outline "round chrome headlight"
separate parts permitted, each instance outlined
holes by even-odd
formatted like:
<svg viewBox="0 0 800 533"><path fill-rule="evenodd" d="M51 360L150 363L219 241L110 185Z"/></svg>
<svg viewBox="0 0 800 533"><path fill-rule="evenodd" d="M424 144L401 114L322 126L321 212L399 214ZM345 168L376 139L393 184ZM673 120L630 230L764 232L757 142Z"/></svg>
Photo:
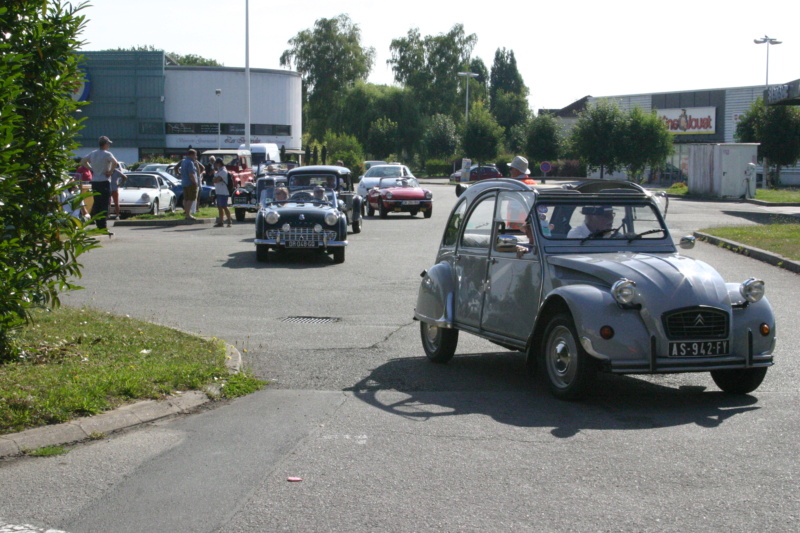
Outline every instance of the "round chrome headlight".
<svg viewBox="0 0 800 533"><path fill-rule="evenodd" d="M316 233L321 233L323 228L322 227L320 224L315 224L313 228L313 231Z"/></svg>
<svg viewBox="0 0 800 533"><path fill-rule="evenodd" d="M757 302L763 298L765 291L765 284L763 280L751 278L741 284L739 290L740 293L748 302L753 303Z"/></svg>
<svg viewBox="0 0 800 533"><path fill-rule="evenodd" d="M613 284L611 290L613 296L617 303L624 305L629 304L633 301L636 295L635 282L627 279L621 279Z"/></svg>
<svg viewBox="0 0 800 533"><path fill-rule="evenodd" d="M432 199L432 192L427 190L425 192L425 198L428 199Z"/></svg>
<svg viewBox="0 0 800 533"><path fill-rule="evenodd" d="M386 196L386 199L392 199L393 197L392 193L391 192L387 192L385 196Z"/></svg>
<svg viewBox="0 0 800 533"><path fill-rule="evenodd" d="M282 231L285 232L289 232L291 229L291 227L289 223L284 223L281 228Z"/></svg>
<svg viewBox="0 0 800 533"><path fill-rule="evenodd" d="M254 198L251 198L250 202L253 206L254 205L257 203L257 200Z"/></svg>
<svg viewBox="0 0 800 533"><path fill-rule="evenodd" d="M265 219L267 223L273 225L277 223L280 217L280 215L275 211L269 211L266 216Z"/></svg>
<svg viewBox="0 0 800 533"><path fill-rule="evenodd" d="M338 220L338 216L333 212L328 212L325 216L324 220L326 225L332 226L336 224Z"/></svg>

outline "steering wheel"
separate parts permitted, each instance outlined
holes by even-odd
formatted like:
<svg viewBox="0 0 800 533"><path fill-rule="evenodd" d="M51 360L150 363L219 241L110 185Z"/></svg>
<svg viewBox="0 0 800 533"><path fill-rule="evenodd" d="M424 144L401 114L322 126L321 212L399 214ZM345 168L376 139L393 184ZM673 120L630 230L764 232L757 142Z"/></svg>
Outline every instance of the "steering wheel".
<svg viewBox="0 0 800 533"><path fill-rule="evenodd" d="M292 195L291 199L294 200L312 201L313 197L311 193L301 191Z"/></svg>

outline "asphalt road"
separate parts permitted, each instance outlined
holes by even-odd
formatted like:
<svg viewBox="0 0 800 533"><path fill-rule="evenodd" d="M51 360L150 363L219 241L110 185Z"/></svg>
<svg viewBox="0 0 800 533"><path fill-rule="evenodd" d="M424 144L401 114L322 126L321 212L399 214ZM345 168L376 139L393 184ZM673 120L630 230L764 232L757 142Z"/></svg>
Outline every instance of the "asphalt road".
<svg viewBox="0 0 800 533"><path fill-rule="evenodd" d="M433 185L435 205L433 219L403 216L367 219L362 234L351 235L345 264L334 265L329 257L286 256L268 265L255 262L252 218L229 229L200 225L171 228L116 228L116 235L84 258L84 290L64 298L70 305L88 305L231 341L242 351L246 364L272 384L265 390L191 416L162 421L78 447L61 457L17 459L0 463L0 524L24 524L72 532L165 530L198 532L315 531L795 531L800 529L798 438L798 372L795 353L800 327L795 304L800 298L799 276L703 243L687 253L713 264L731 282L762 276L778 319L777 364L752 396L732 397L720 393L707 374L637 377L602 376L592 398L579 404L555 401L542 385L532 386L523 378L523 357L466 334L461 336L456 358L444 367L426 362L412 317L420 272L431 265L454 195L450 186ZM771 211L751 204L672 201L668 218L675 238L694 230L726 223L754 223ZM336 320L325 324L285 322L288 317L318 317Z"/></svg>

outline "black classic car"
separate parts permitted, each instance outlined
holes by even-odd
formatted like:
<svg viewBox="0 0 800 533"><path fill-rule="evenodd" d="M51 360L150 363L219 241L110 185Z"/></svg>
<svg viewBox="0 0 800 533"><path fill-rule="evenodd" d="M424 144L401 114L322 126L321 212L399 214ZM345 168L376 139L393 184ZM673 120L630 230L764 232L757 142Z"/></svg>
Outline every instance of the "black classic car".
<svg viewBox="0 0 800 533"><path fill-rule="evenodd" d="M334 263L343 263L345 259L345 248L347 244L347 218L343 209L344 201L340 199L334 188L336 181L334 175L327 173L316 174L305 172L295 176L289 173L286 187L265 187L261 194L258 213L256 219L256 235L255 242L257 259L263 262L270 261L270 250L311 250L332 255ZM280 193L288 191L288 197L282 197Z"/></svg>
<svg viewBox="0 0 800 533"><path fill-rule="evenodd" d="M284 175L269 175L264 177L260 177L255 183L249 182L243 186L237 187L234 191L231 198L231 206L234 211L235 217L238 222L243 222L246 217L246 213L257 213L259 209L260 199L265 189L269 187L275 187L281 184L286 184L286 179Z"/></svg>
<svg viewBox="0 0 800 533"><path fill-rule="evenodd" d="M327 183L330 188L336 191L337 199L341 202L339 208L346 216L348 225L352 226L353 233L361 233L363 221L362 216L362 198L354 190L351 173L349 169L345 167L326 165L314 165L310 166L299 167L289 170L286 174L287 179L296 186L309 183L311 179ZM325 180L320 179L325 176Z"/></svg>

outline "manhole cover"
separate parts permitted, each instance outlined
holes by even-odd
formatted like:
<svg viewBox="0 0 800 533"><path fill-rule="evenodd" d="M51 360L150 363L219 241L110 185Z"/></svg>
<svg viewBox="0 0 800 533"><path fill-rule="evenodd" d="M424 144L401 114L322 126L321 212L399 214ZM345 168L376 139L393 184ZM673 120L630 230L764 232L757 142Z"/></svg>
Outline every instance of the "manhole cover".
<svg viewBox="0 0 800 533"><path fill-rule="evenodd" d="M282 319L281 322L298 323L309 324L313 324L334 323L340 321L340 318L336 317L320 317L298 316L291 316Z"/></svg>

